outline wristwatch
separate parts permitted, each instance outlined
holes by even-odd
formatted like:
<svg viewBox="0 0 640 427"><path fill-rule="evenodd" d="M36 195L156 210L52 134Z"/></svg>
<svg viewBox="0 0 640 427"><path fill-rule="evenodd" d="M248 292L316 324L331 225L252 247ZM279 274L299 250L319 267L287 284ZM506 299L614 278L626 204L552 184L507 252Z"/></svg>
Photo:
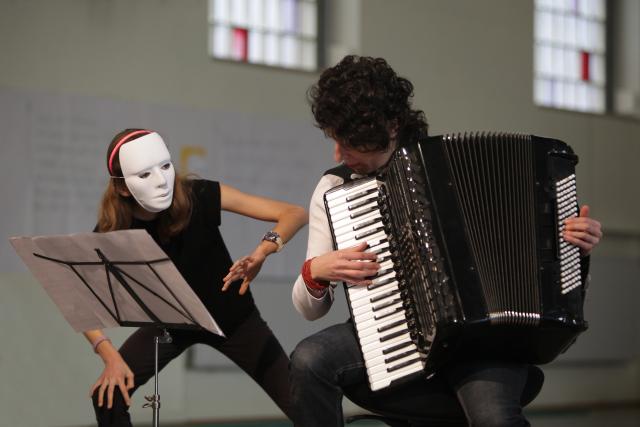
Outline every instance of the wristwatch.
<svg viewBox="0 0 640 427"><path fill-rule="evenodd" d="M262 240L272 242L276 244L278 246L276 252L277 252L281 251L284 245L284 243L282 239L278 233L274 231L271 230L266 233L265 234L262 238Z"/></svg>

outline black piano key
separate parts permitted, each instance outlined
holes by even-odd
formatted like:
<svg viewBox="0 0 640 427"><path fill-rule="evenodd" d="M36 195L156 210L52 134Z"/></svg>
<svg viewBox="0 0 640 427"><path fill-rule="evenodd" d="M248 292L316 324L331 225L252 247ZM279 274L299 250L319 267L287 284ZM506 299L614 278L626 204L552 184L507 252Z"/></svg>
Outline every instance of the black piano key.
<svg viewBox="0 0 640 427"><path fill-rule="evenodd" d="M385 308L386 308L403 301L399 298L397 298L390 301L376 306L372 306L372 311L378 311Z"/></svg>
<svg viewBox="0 0 640 427"><path fill-rule="evenodd" d="M413 350L406 351L402 353L395 355L385 359L384 362L388 364L408 356L412 354L418 353L418 349L411 349Z"/></svg>
<svg viewBox="0 0 640 427"><path fill-rule="evenodd" d="M364 238L377 233L384 230L384 228L382 225L381 227L377 227L367 231L367 232L357 235L353 238L356 240L360 240Z"/></svg>
<svg viewBox="0 0 640 427"><path fill-rule="evenodd" d="M381 333L400 325L407 323L406 319L401 319L394 322L388 324L384 326L377 328L377 332Z"/></svg>
<svg viewBox="0 0 640 427"><path fill-rule="evenodd" d="M374 207L364 209L360 211L349 215L350 219L354 220L356 219L372 212L376 212L378 208ZM381 216L379 216L377 220L381 220Z"/></svg>
<svg viewBox="0 0 640 427"><path fill-rule="evenodd" d="M378 259L377 260L378 263L382 263L392 259L391 254L390 254Z"/></svg>
<svg viewBox="0 0 640 427"><path fill-rule="evenodd" d="M346 197L346 202L350 202L356 200L360 198L378 191L377 187L360 192L356 193L352 195Z"/></svg>
<svg viewBox="0 0 640 427"><path fill-rule="evenodd" d="M380 338L379 342L384 342L397 337L405 334L409 332L408 329L403 329L387 335L386 335Z"/></svg>
<svg viewBox="0 0 640 427"><path fill-rule="evenodd" d="M382 350L382 354L384 355L392 353L398 350L411 345L413 344L413 341L409 340L394 345L385 349Z"/></svg>
<svg viewBox="0 0 640 427"><path fill-rule="evenodd" d="M420 357L417 357L401 363L392 367L387 368L387 372L391 373L392 372L400 369L410 365L420 360Z"/></svg>
<svg viewBox="0 0 640 427"><path fill-rule="evenodd" d="M381 277L395 270L391 267L381 270L380 270L376 273L375 277Z"/></svg>
<svg viewBox="0 0 640 427"><path fill-rule="evenodd" d="M404 310L403 307L398 307L394 310L392 310L387 313L379 315L374 315L373 319L377 321L385 318L395 314Z"/></svg>
<svg viewBox="0 0 640 427"><path fill-rule="evenodd" d="M375 224L376 222L380 222L380 218L378 217L376 218L374 218L370 219L352 227L353 231L356 231L371 225Z"/></svg>
<svg viewBox="0 0 640 427"><path fill-rule="evenodd" d="M396 280L396 278L395 276L384 280L375 284L368 285L367 288L369 290L373 290L385 285L386 285Z"/></svg>
<svg viewBox="0 0 640 427"><path fill-rule="evenodd" d="M382 300L400 292L400 290L391 290L393 291L386 292L384 293L371 298L370 298L369 302L374 303Z"/></svg>
<svg viewBox="0 0 640 427"><path fill-rule="evenodd" d="M369 248L373 248L383 244L384 243L388 242L389 241L385 238L382 238L382 239L370 242Z"/></svg>
<svg viewBox="0 0 640 427"><path fill-rule="evenodd" d="M370 245L369 248L374 250L370 250L369 253L378 254L389 250L389 247L387 246L374 249L372 248L375 248L382 245L382 244L387 242L387 240L386 239L382 239L378 244L374 245Z"/></svg>
<svg viewBox="0 0 640 427"><path fill-rule="evenodd" d="M348 206L347 209L350 211L357 209L371 203L375 203L375 206L377 206L377 203L375 198L369 198L361 201Z"/></svg>

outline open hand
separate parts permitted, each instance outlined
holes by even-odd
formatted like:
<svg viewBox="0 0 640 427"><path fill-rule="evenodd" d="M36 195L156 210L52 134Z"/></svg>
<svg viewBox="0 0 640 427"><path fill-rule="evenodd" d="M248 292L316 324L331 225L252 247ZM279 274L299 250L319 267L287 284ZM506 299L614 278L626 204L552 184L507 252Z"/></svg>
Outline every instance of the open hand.
<svg viewBox="0 0 640 427"><path fill-rule="evenodd" d="M90 398L98 388L98 406L102 408L104 401L104 394L107 393L107 407L111 410L113 403L113 398L115 387L119 387L122 395L127 406L131 406L131 400L129 392L134 386L134 376L128 365L122 358L117 351L105 363L105 367L102 373L90 390Z"/></svg>
<svg viewBox="0 0 640 427"><path fill-rule="evenodd" d="M239 288L239 294L242 295L246 293L252 280L257 276L264 262L265 258L264 254L257 249L253 254L240 258L231 266L228 274L223 279L223 284L222 291L226 291L232 283L240 279L244 279Z"/></svg>

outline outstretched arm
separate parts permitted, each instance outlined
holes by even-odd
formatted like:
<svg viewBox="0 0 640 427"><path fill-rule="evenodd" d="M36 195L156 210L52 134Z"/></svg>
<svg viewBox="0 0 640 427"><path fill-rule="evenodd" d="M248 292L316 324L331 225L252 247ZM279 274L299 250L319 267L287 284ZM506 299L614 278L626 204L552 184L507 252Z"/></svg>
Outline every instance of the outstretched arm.
<svg viewBox="0 0 640 427"><path fill-rule="evenodd" d="M579 247L582 256L588 256L596 245L597 245L602 237L601 223L589 217L589 206L585 205L580 208L579 216L570 218L565 221L565 229L563 233L563 237L566 241Z"/></svg>
<svg viewBox="0 0 640 427"><path fill-rule="evenodd" d="M232 187L221 184L221 209L256 219L276 223L272 230L278 233L285 243L291 239L299 229L307 223L308 217L306 210L299 206L242 192ZM227 290L232 282L244 278L239 290L239 294L245 294L251 282L259 272L266 257L278 249L278 244L267 241L261 241L250 255L241 258L234 263L230 269L229 274L224 278L223 291Z"/></svg>

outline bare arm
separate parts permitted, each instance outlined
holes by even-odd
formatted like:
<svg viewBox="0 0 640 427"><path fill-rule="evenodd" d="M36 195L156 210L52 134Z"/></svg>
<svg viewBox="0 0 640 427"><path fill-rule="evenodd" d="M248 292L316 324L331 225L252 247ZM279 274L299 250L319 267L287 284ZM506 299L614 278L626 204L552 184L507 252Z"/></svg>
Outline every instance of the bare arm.
<svg viewBox="0 0 640 427"><path fill-rule="evenodd" d="M232 212L252 218L264 221L274 222L275 226L271 229L280 235L284 243L290 240L300 228L307 224L308 218L306 210L299 206L242 192L232 187L221 184L221 209ZM244 294L250 283L258 273L267 256L277 251L278 247L274 242L261 241L254 250L252 254L239 259L231 267L229 273L224 279L223 291L227 290L231 283L240 278L245 278L238 293Z"/></svg>
<svg viewBox="0 0 640 427"><path fill-rule="evenodd" d="M127 405L131 404L130 396L128 391L134 387L134 377L132 372L117 350L109 340L103 340L104 334L102 330L92 330L84 332L84 335L94 348L95 343L102 340L96 348L97 354L101 357L105 365L104 370L92 387L89 393L91 397L98 388L98 406L102 406L104 402L104 398L105 390L107 393L107 407L111 409L113 402L113 396L116 386L119 387L122 394Z"/></svg>

